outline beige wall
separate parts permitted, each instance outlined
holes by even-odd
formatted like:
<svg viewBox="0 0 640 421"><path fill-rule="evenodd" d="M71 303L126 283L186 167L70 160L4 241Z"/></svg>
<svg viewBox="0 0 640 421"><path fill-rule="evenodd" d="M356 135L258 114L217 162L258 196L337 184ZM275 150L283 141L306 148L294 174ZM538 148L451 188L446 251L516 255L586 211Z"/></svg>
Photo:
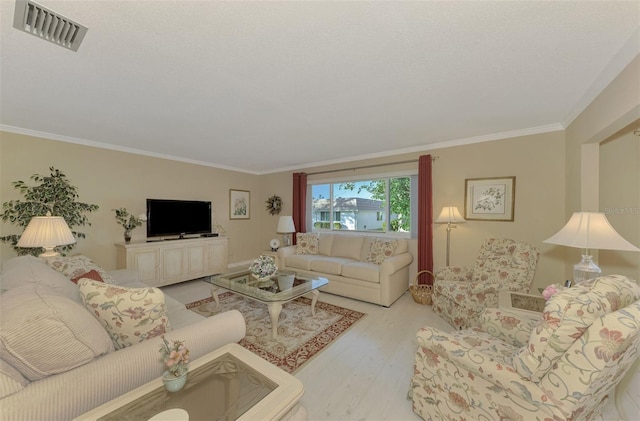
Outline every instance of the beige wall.
<svg viewBox="0 0 640 421"><path fill-rule="evenodd" d="M459 225L451 234L450 265L472 265L483 240L490 236L511 238L532 243L542 251L533 287L542 287L554 282L562 281L564 265L557 249L551 250L541 242L557 231L564 223L564 161L564 132L550 133L441 149L424 152L439 157L433 164L434 213L436 217L443 206L456 205L463 213L465 178L516 176L515 222L471 221ZM344 177L364 176L380 172L417 171L417 162L414 163L346 171L308 176L310 181ZM420 153L416 153L350 163L306 169L308 173L418 159ZM434 265L436 269L445 265L446 233L444 225L434 225ZM416 272L415 260L411 270L412 280ZM415 241L412 241L412 251L416 253ZM265 177L281 177L277 174Z"/></svg>
<svg viewBox="0 0 640 421"><path fill-rule="evenodd" d="M636 246L640 246L640 137L633 134L634 129L640 127L640 119L599 144L599 160L600 164L599 179L599 206L601 211L605 213L613 228L627 240ZM598 263L604 273L617 273L640 281L640 253L603 250L598 253Z"/></svg>
<svg viewBox="0 0 640 421"><path fill-rule="evenodd" d="M12 181L27 180L33 173L46 174L51 165L63 171L78 189L81 201L100 205L100 210L90 215L91 227L84 227L87 238L79 241L74 251L89 255L100 264L110 269L116 266L116 249L112 244L123 241L123 229L115 222L113 208L124 207L134 214L144 213L146 206L146 198L212 200L217 223L224 226L229 236L229 262L236 262L250 259L268 246L267 231L275 232L274 217L267 218L263 203L271 194L283 194L271 186L266 190L262 179L253 175L162 159L132 154L2 132L0 136L0 202L23 198L11 185ZM230 220L228 207L229 189L251 190L251 220ZM16 255L8 245L1 245L3 262ZM133 240L145 240L144 226L133 230ZM16 233L16 228L4 222L0 227L1 234Z"/></svg>
<svg viewBox="0 0 640 421"><path fill-rule="evenodd" d="M291 214L291 172L257 176L150 157L3 132L0 139L1 186L0 201L23 198L11 186L11 181L28 179L34 173L46 174L50 165L66 173L79 190L81 201L100 205L100 210L89 217L93 225L85 229L88 238L80 241L75 250L88 255L107 268L115 268L115 249L113 243L122 241L123 230L116 223L111 208L124 207L135 214L144 212L146 197L160 198L212 200L217 223L224 225L230 238L229 262L247 261L268 247L269 239L276 237L277 217L267 215L265 200L275 193L285 200L282 215ZM471 264L483 239L489 236L508 237L530 242L542 249L541 241L560 227L564 218L563 199L564 149L563 132L546 134L436 150L429 152L440 157L434 164L434 204L436 214L441 207L450 204L464 208L464 178L516 176L515 222L489 222L473 221L460 225L452 234L451 265ZM251 190L251 220L231 221L227 217L229 188ZM545 251L541 258L535 284L542 286L558 278L562 271L557 258ZM436 268L444 265L446 234L442 224L434 228L434 256ZM343 165L339 167L417 159L419 154L410 154ZM416 169L416 163L384 167L385 171ZM15 256L10 247L2 245L2 261ZM134 240L144 240L144 227L134 229ZM4 234L16 232L15 227L3 223L0 230ZM363 174L376 172L380 169L369 169L358 172ZM328 177L310 175L310 179ZM307 169L311 172L328 168Z"/></svg>
<svg viewBox="0 0 640 421"><path fill-rule="evenodd" d="M640 207L640 202L637 191L637 178L640 173L639 163L631 158L630 167L620 166L620 171L629 171L628 176L621 178L615 189L617 197L612 197L613 191L608 191L604 197L600 195L603 189L610 189L611 181L608 175L617 164L610 161L620 159L627 155L636 156L638 137L614 147L612 140L625 135L621 132L626 126L631 131L633 122L640 119L640 55L633 60L566 129L566 170L567 174L566 215L567 220L574 211L604 211L604 201L611 203L631 203L631 207ZM597 262L601 253L604 260L600 263L604 273L611 273L615 270L640 281L640 268L637 264L637 257L629 252L603 252L594 252L594 258ZM573 265L580 260L580 249L565 248L565 277L571 277ZM622 225L623 235L636 246L640 246L638 239L634 240L633 227L627 234L627 229ZM600 157L601 149L607 156L603 163ZM624 217L629 220L640 217L636 215ZM620 223L620 218L611 218L612 222ZM609 268L605 264L608 260L613 264ZM595 171L596 177L588 176ZM591 149L586 155L584 149Z"/></svg>

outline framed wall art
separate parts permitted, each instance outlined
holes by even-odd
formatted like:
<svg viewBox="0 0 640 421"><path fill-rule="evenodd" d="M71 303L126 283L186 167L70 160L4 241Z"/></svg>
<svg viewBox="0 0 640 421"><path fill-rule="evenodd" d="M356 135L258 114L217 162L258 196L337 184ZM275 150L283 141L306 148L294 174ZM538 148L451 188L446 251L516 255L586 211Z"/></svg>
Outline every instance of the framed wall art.
<svg viewBox="0 0 640 421"><path fill-rule="evenodd" d="M240 219L250 219L250 191L240 190L236 190L230 189L229 202L229 217L231 220Z"/></svg>
<svg viewBox="0 0 640 421"><path fill-rule="evenodd" d="M515 189L515 176L510 177L501 177L469 179L465 179L465 220L471 220L504 221L514 221Z"/></svg>

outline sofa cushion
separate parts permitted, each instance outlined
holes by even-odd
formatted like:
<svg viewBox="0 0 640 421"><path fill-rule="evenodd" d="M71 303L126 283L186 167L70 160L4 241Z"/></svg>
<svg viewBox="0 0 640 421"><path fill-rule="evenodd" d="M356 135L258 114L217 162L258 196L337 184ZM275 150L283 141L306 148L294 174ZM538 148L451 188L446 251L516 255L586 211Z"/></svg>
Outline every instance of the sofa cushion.
<svg viewBox="0 0 640 421"><path fill-rule="evenodd" d="M397 246L394 251L393 256L405 253L408 253L409 249L408 245L408 241L405 239L397 239Z"/></svg>
<svg viewBox="0 0 640 421"><path fill-rule="evenodd" d="M356 260L360 260L363 242L364 242L364 236L358 235L334 235L332 247L331 256L336 257L343 257Z"/></svg>
<svg viewBox="0 0 640 421"><path fill-rule="evenodd" d="M376 264L364 262L351 262L345 263L342 267L342 276L374 283L380 283L380 266Z"/></svg>
<svg viewBox="0 0 640 421"><path fill-rule="evenodd" d="M316 272L325 273L323 274L341 275L342 271L342 265L346 263L352 262L352 260L347 258L327 257L319 257L312 260L310 264L311 270Z"/></svg>
<svg viewBox="0 0 640 421"><path fill-rule="evenodd" d="M109 274L101 267L96 264L89 258L83 255L75 255L73 256L61 256L47 257L41 258L45 263L64 275L71 280L91 271L94 270L99 273L102 280L107 283L111 284L115 283Z"/></svg>
<svg viewBox="0 0 640 421"><path fill-rule="evenodd" d="M312 255L291 255L286 257L285 266L288 268L307 270L311 270L311 263L313 260L318 258L318 256Z"/></svg>
<svg viewBox="0 0 640 421"><path fill-rule="evenodd" d="M19 391L29 384L29 381L11 365L3 360L0 360L0 399L10 395Z"/></svg>
<svg viewBox="0 0 640 421"><path fill-rule="evenodd" d="M385 240L376 238L371 242L369 247L369 251L366 257L365 261L371 263L380 264L389 257L393 256L395 249L397 248L398 242L397 240Z"/></svg>
<svg viewBox="0 0 640 421"><path fill-rule="evenodd" d="M44 285L25 285L6 292L0 295L2 314L0 334L0 347L3 359L10 364L29 380L37 380L52 374L64 372L87 363L99 356L110 352L115 348L100 323L91 317L82 305Z"/></svg>
<svg viewBox="0 0 640 421"><path fill-rule="evenodd" d="M320 233L319 235L318 250L318 254L326 256L331 256L331 250L333 242L333 234L325 233Z"/></svg>
<svg viewBox="0 0 640 421"><path fill-rule="evenodd" d="M7 291L17 287L21 287L26 284L46 286L51 288L58 293L67 297L81 304L80 295L77 286L71 282L62 274L54 270L38 258L33 256L22 256L11 259L4 264L2 275L2 287Z"/></svg>
<svg viewBox="0 0 640 421"><path fill-rule="evenodd" d="M77 277L71 279L72 282L76 284L78 283L80 279L85 279L83 278L89 279L100 282L104 282L104 281L100 275L96 270L92 269L90 271L77 276Z"/></svg>
<svg viewBox="0 0 640 421"><path fill-rule="evenodd" d="M117 349L121 349L154 337L162 335L170 330L169 321L167 316L164 295L159 288L127 288L103 283L87 279L81 279L78 284L83 302L93 315L97 318L107 331Z"/></svg>
<svg viewBox="0 0 640 421"><path fill-rule="evenodd" d="M625 307L640 299L640 287L635 283L624 276L616 275L610 275L583 282L571 288L564 289L552 296L547 302L544 309L542 320L530 334L528 345L520 349L514 356L513 364L517 372L522 376L533 381L538 381L552 368L554 364L579 337L593 324L596 319Z"/></svg>
<svg viewBox="0 0 640 421"><path fill-rule="evenodd" d="M318 243L319 238L317 233L297 233L296 236L297 241L296 250L296 254L301 255L318 255Z"/></svg>

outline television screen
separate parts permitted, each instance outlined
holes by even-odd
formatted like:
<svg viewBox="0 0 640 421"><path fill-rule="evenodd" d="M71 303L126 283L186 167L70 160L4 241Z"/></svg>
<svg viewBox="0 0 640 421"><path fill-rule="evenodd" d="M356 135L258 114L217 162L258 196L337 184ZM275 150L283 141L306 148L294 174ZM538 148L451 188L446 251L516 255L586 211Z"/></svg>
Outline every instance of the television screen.
<svg viewBox="0 0 640 421"><path fill-rule="evenodd" d="M157 199L147 199L147 237L153 237L173 235L211 233L212 229L212 221L211 202L202 201L167 200Z"/></svg>

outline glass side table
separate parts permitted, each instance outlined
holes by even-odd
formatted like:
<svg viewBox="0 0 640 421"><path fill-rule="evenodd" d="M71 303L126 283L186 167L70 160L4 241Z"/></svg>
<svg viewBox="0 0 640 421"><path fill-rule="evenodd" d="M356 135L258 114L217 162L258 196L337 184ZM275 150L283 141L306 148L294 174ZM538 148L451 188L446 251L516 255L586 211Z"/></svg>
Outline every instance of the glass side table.
<svg viewBox="0 0 640 421"><path fill-rule="evenodd" d="M237 344L229 344L192 362L190 366L187 383L183 389L173 393L166 390L160 377L76 418L80 420L148 420L157 414L172 409L181 409L187 412L190 420L277 420L298 409L297 404L303 393L303 385L299 380L271 364Z"/></svg>
<svg viewBox="0 0 640 421"><path fill-rule="evenodd" d="M541 317L546 301L542 295L537 295L520 293L503 290L499 292L498 303L499 308L507 309L524 317L537 320Z"/></svg>

